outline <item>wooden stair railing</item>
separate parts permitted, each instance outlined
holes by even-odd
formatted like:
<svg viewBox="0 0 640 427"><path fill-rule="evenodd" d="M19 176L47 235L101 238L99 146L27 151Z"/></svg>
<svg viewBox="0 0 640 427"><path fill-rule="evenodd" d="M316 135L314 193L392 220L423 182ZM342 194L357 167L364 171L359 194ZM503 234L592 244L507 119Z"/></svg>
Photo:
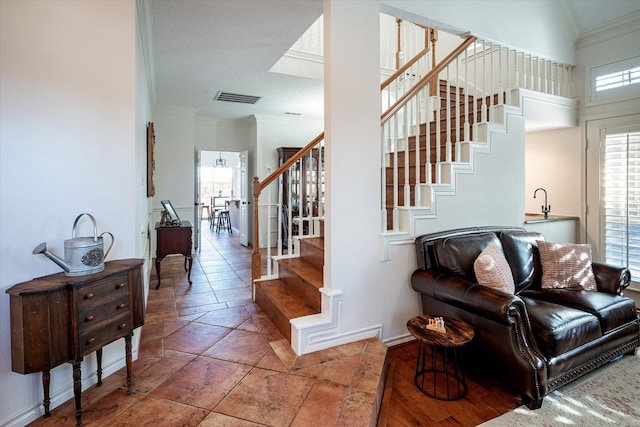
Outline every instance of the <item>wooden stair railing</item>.
<svg viewBox="0 0 640 427"><path fill-rule="evenodd" d="M261 182L258 177L254 177L252 186L253 200L253 211L254 217L253 221L254 227L254 237L252 255L252 280L258 279L262 276L261 269L262 261L260 252L259 213L259 197L263 190L264 190L290 168L324 140L324 132L322 132L304 147L291 157ZM278 223L278 227L281 225Z"/></svg>
<svg viewBox="0 0 640 427"><path fill-rule="evenodd" d="M430 205L438 191L450 192L454 173L461 167L467 167L472 152L480 147L476 144L489 141L478 139L483 135L476 126L489 121L491 115L500 121L504 110L496 109L504 105L516 105L517 99L511 96L526 90L568 98L572 96L571 65L533 55L492 41L481 40L471 35L443 60L436 65L382 114L381 152L382 156L382 232L405 232L413 227L401 220L401 211L405 220L412 215L399 209L418 208L423 209L421 216L434 214L435 208ZM427 189L423 185L437 184Z"/></svg>
<svg viewBox="0 0 640 427"><path fill-rule="evenodd" d="M540 58L506 47L469 36L440 62L427 71L428 53L433 53L438 32L426 29L425 48L395 72L381 84L382 103L392 104L381 114L382 196L382 217L381 226L383 233L399 231L399 208L422 207L420 184L447 184L445 175L452 174L453 166L443 168L444 164L468 161L470 149L460 150L461 143L473 142L476 125L488 121L495 107L509 103L512 88L535 90L553 95L568 96L571 86L571 66ZM283 229L292 225L291 201L282 201L282 183L278 189L279 200L272 205L270 187L268 192L266 245L267 257L267 275L262 276L262 257L260 245L260 194L307 155L312 161L315 152L322 158L324 137L321 133L262 181L254 177L252 189L254 205L252 272L256 301L266 312L274 313L283 334L290 339L289 321L292 317L322 312L317 293L322 284L323 238L292 242L290 228L288 233L287 256L272 257L273 205L276 212L277 255L283 255ZM291 257L308 251L313 242L320 242L321 249L314 249L312 274L298 275L304 270ZM304 221L312 218L301 218L305 200L298 199L298 235L303 235ZM299 301L294 314L286 313L294 301ZM272 265L282 274L282 280L271 274ZM317 174L322 175L322 162L318 162ZM271 300L274 293L279 293L281 301ZM314 186L323 181L317 176ZM312 286L297 286L300 281Z"/></svg>
<svg viewBox="0 0 640 427"><path fill-rule="evenodd" d="M262 275L262 256L260 252L259 213L259 197L264 190L277 179L290 169L293 165L307 155L324 140L324 131L311 141L287 161L269 175L261 182L258 177L254 177L252 187L253 200L254 228L254 238L252 254L252 280L259 279ZM425 41L426 47L394 72L394 73L381 83L381 92L389 87L402 76L411 73L413 74L419 65L419 61L423 60L429 52L434 50L428 44L428 39L425 35ZM425 34L429 34L429 28L423 26Z"/></svg>

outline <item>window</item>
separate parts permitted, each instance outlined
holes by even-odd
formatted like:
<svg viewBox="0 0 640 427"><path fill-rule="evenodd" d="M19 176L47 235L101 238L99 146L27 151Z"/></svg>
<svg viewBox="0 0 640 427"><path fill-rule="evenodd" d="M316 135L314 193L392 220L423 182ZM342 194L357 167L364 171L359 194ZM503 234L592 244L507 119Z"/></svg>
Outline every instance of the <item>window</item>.
<svg viewBox="0 0 640 427"><path fill-rule="evenodd" d="M627 100L640 97L640 77L640 56L630 58L593 67L589 69L587 85L587 105L594 105Z"/></svg>
<svg viewBox="0 0 640 427"><path fill-rule="evenodd" d="M596 77L596 91L608 90L636 83L640 83L640 67L634 67L636 68L629 69L608 74Z"/></svg>
<svg viewBox="0 0 640 427"><path fill-rule="evenodd" d="M604 145L603 177L604 239L604 262L613 265L627 266L630 270L634 281L640 280L640 131L607 134Z"/></svg>

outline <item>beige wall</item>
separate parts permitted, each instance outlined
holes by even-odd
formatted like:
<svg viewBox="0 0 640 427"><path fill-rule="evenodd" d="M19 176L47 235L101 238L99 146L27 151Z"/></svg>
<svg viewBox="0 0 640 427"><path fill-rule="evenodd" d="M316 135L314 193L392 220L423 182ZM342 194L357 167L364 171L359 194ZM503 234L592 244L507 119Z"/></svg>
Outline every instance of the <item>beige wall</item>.
<svg viewBox="0 0 640 427"><path fill-rule="evenodd" d="M541 207L544 203L544 195L540 190L534 200L533 196L536 188L543 187L547 192L552 214L575 216L580 216L582 211L581 172L583 151L580 127L575 127L560 130L530 133L526 135L525 145L526 149L525 169L526 173L525 194L525 211L532 213L541 213Z"/></svg>

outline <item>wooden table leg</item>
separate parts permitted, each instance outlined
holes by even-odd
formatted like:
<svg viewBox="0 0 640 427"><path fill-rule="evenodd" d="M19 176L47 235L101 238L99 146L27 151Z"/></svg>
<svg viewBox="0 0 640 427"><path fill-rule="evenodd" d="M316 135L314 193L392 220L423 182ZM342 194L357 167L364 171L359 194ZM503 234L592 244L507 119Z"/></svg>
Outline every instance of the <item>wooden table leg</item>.
<svg viewBox="0 0 640 427"><path fill-rule="evenodd" d="M46 370L42 372L42 378L44 397L43 403L44 407L44 418L47 418L51 416L50 409L50 370Z"/></svg>
<svg viewBox="0 0 640 427"><path fill-rule="evenodd" d="M82 427L82 418L81 395L82 388L81 383L81 360L79 361L73 361L73 383L75 403L76 411L75 409L76 423L76 427Z"/></svg>
<svg viewBox="0 0 640 427"><path fill-rule="evenodd" d="M156 257L155 265L156 267L156 271L158 278L158 282L156 287L155 288L155 289L159 289L160 285L160 281L161 281L160 277L160 273L161 267L160 267L162 258Z"/></svg>
<svg viewBox="0 0 640 427"><path fill-rule="evenodd" d="M193 260L192 256L187 256L189 257L185 257L185 270L187 270L186 266L187 262L187 258L188 260L188 282L191 286L192 282L190 276L192 268Z"/></svg>
<svg viewBox="0 0 640 427"><path fill-rule="evenodd" d="M102 384L102 352L103 352L102 348L100 348L96 351L97 367L97 386L101 386Z"/></svg>
<svg viewBox="0 0 640 427"><path fill-rule="evenodd" d="M132 333L125 336L125 346L126 366L126 370L127 374L126 378L127 394L131 394L132 392L131 384L132 370L132 342L131 340L133 333Z"/></svg>

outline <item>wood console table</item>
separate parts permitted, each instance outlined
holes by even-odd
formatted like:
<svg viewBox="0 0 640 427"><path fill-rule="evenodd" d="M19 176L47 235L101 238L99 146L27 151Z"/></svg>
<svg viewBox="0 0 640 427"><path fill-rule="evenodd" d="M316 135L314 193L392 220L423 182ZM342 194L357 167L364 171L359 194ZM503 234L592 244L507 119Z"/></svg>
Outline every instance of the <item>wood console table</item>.
<svg viewBox="0 0 640 427"><path fill-rule="evenodd" d="M98 385L102 385L102 347L121 338L125 338L125 348L127 375L126 386L131 394L132 338L134 329L143 325L145 315L142 270L143 259L127 259L107 262L103 272L79 277L69 277L61 273L42 277L16 285L6 290L10 297L12 371L23 374L42 372L45 418L50 416L49 404L50 369L66 362L71 362L73 366L73 382L76 411L76 426L82 426L81 390L81 362L84 356L96 351Z"/></svg>
<svg viewBox="0 0 640 427"><path fill-rule="evenodd" d="M160 265L163 258L168 255L173 254L180 254L185 256L185 271L187 271L187 260L188 262L188 283L192 283L190 276L193 262L192 255L192 224L188 221L181 221L180 226L162 226L158 221L155 226L157 246L155 266L158 279L156 289L159 289L161 280L160 273L161 268Z"/></svg>

